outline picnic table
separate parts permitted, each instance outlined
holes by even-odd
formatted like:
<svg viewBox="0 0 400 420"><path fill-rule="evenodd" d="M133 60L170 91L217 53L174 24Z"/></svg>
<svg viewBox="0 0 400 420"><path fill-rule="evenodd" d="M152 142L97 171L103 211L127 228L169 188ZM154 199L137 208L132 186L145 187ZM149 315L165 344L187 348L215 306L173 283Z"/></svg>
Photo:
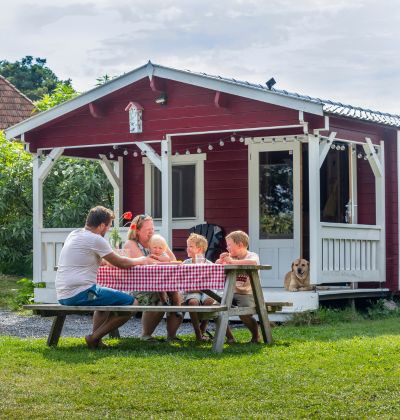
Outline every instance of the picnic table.
<svg viewBox="0 0 400 420"><path fill-rule="evenodd" d="M243 315L251 315L257 313L264 342L271 344L273 340L269 321L259 276L259 270L266 270L271 269L271 265L229 265L207 264L183 264L179 265L165 264L137 266L129 269L122 269L112 266L104 266L99 269L97 279L99 285L123 291L180 291L201 290L218 301L219 305L206 306L192 308L199 312L217 312L216 331L213 342L213 351L222 352L226 329L228 325L229 317ZM255 303L255 307L233 307L232 302L236 277L247 274L250 278ZM164 311L165 307L153 306L154 311ZM169 307L169 312L173 308L177 311L187 309L182 307ZM213 290L223 290L222 296L217 295Z"/></svg>
<svg viewBox="0 0 400 420"><path fill-rule="evenodd" d="M50 346L56 346L58 342L67 315L89 313L96 311L107 311L121 314L141 312L175 312L180 311L212 314L216 319L216 330L213 341L213 351L220 353L223 349L224 340L229 318L234 316L258 314L263 339L265 343L271 344L273 340L268 315L268 310L273 310L292 304L288 302L265 302L259 276L259 270L271 270L271 265L225 265L203 264L158 264L154 265L137 266L127 269L122 269L111 266L103 266L98 269L97 284L123 291L180 291L201 290L216 300L219 304L194 306L190 305L180 306L140 306L136 305L116 306L69 306L57 304L36 304L24 305L24 309L31 309L34 313L44 317L55 317L46 343ZM248 275L251 282L255 305L250 307L235 307L232 303L236 278L242 275ZM217 294L214 290L222 290L222 295Z"/></svg>

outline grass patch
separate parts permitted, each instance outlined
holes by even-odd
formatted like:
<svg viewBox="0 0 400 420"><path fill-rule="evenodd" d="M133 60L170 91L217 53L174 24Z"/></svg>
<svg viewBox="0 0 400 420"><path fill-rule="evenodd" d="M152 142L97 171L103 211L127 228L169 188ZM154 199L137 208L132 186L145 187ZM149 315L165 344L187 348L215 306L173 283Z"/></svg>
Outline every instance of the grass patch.
<svg viewBox="0 0 400 420"><path fill-rule="evenodd" d="M82 339L61 339L58 348L47 348L44 339L34 341L0 336L0 410L3 417L23 417L38 418L178 418L260 418L268 415L274 418L373 417L396 418L400 416L399 396L400 382L400 350L399 317L324 325L275 327L273 333L276 343L272 346L244 344L250 338L247 330L234 330L241 344L226 346L222 355L212 354L210 344L195 345L192 337L186 337L182 344L144 343L135 339L107 340L112 349L94 352L87 350Z"/></svg>
<svg viewBox="0 0 400 420"><path fill-rule="evenodd" d="M18 296L18 292L22 286L19 284L17 284L21 277L10 276L8 275L0 274L0 308L5 309L13 309L15 306L15 300Z"/></svg>

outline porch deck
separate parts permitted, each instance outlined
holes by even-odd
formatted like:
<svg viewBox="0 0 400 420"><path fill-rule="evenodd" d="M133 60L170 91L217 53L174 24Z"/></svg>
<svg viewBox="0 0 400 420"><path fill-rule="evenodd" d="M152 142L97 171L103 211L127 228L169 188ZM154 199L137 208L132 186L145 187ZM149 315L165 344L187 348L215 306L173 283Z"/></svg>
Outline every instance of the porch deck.
<svg viewBox="0 0 400 420"><path fill-rule="evenodd" d="M270 313L269 317L271 321L280 322L287 321L293 314L318 309L320 302L331 300L342 300L373 297L386 297L391 291L387 288L376 288L354 289L343 286L328 286L328 290L322 290L298 292L290 292L282 288L263 288L264 298L266 300L288 302L293 303L293 306L283 307L281 312Z"/></svg>

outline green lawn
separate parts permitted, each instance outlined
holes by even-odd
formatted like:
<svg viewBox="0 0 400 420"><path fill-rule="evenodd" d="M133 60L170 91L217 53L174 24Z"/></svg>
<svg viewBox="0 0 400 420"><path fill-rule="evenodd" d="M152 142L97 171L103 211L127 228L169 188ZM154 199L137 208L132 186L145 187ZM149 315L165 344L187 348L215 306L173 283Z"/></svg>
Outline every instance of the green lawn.
<svg viewBox="0 0 400 420"><path fill-rule="evenodd" d="M212 354L208 343L197 347L190 336L181 344L143 343L133 339L109 340L112 349L94 352L87 350L82 339L61 339L58 349L47 349L44 340L27 340L5 337L0 338L0 417L9 418L183 418L259 418L268 416L274 418L326 417L371 418L400 418L400 318L379 320L306 327L276 327L273 332L276 342L273 346L242 344L226 347L222 355ZM243 342L249 339L248 332L241 330L235 334Z"/></svg>

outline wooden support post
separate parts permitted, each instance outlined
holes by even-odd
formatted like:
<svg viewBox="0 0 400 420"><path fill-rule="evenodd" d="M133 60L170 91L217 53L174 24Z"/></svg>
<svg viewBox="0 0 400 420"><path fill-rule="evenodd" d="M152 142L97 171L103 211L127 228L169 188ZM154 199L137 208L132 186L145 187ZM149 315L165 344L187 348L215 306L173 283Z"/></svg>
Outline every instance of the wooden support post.
<svg viewBox="0 0 400 420"><path fill-rule="evenodd" d="M66 314L58 314L53 320L52 326L48 337L47 344L49 346L57 346L60 337L64 324L66 318Z"/></svg>
<svg viewBox="0 0 400 420"><path fill-rule="evenodd" d="M229 320L229 311L232 305L234 287L236 283L237 270L229 270L228 272L221 304L227 306L227 311L220 312L216 322L216 332L214 337L213 346L213 351L217 353L221 353L223 349L224 342Z"/></svg>
<svg viewBox="0 0 400 420"><path fill-rule="evenodd" d="M267 310L265 304L263 293L259 276L258 271L251 271L250 277L256 309L259 319L261 330L263 337L265 343L272 344L273 342L271 327L268 316Z"/></svg>

